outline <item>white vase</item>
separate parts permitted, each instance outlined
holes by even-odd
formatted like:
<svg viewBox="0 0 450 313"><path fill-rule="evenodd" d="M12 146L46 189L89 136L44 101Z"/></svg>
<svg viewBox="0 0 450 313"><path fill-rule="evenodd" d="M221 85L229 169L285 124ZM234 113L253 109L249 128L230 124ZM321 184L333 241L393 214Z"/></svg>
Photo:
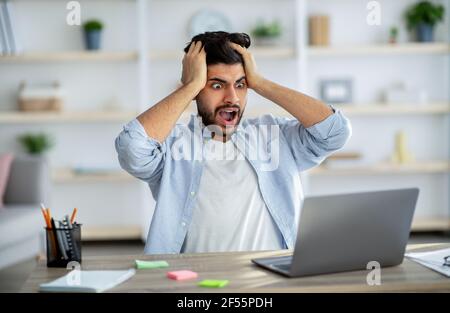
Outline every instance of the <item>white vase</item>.
<svg viewBox="0 0 450 313"><path fill-rule="evenodd" d="M277 46L279 43L279 37L255 37L255 45L260 46Z"/></svg>

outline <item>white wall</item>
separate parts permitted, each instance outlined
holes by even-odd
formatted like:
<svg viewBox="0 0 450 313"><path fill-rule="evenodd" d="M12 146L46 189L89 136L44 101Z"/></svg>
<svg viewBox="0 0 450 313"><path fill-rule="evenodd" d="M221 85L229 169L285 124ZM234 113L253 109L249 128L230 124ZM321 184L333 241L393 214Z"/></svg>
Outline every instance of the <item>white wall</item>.
<svg viewBox="0 0 450 313"><path fill-rule="evenodd" d="M116 63L82 62L0 64L0 110L14 109L17 89L21 80L33 82L59 80L67 91L66 109L71 110L100 109L110 103L117 103L124 109L139 109L138 63L132 61ZM449 100L449 56L396 56L321 57L308 58L307 83L312 95L318 96L318 82L323 78L352 77L354 82L354 101L364 103L379 101L382 89L397 81L406 81L408 85L427 89L430 100ZM259 17L280 19L285 30L281 43L295 47L294 20L295 0L257 0L216 2L203 0L155 0L150 2L147 16L149 49L182 51L188 40L188 24L192 14L205 7L223 12L232 22L235 31L247 32ZM84 224L110 225L143 223L148 229L153 205L145 185L137 183L91 183L86 185L66 184L55 186L52 204L56 211L66 212L71 207L78 206ZM402 129L406 131L410 148L418 159L433 159L448 158L448 124L442 116L418 116L414 117L352 117L353 136L345 150L357 150L363 153L367 163L383 160L392 152L395 131ZM21 151L14 138L19 134L28 131L45 130L55 136L58 145L48 154L53 167L82 165L91 166L100 165L118 167L113 141L123 125L106 124L0 125L0 151ZM331 44L366 44L386 41L390 25L404 26L397 21L403 10L412 0L382 1L382 26L366 26L366 1L356 0L307 0L308 14L319 13L331 14ZM80 28L65 25L65 1L36 1L16 0L14 4L22 45L25 51L45 51L78 50L83 48ZM339 185L336 178L310 177L310 187L307 194L330 193L385 187L399 187L412 184L423 186L418 212L448 213L448 175L439 175L357 177L339 178ZM107 51L128 51L137 49L138 39L136 1L80 1L82 6L82 20L95 16L105 22L103 49ZM175 88L180 76L181 60L153 61L149 65L149 106L164 97ZM293 88L297 86L296 59L257 59L260 71L270 79ZM275 105L251 92L248 106ZM436 33L436 40L448 40L448 19L447 23L439 26ZM408 35L401 30L400 41L406 41ZM448 1L440 1L446 4L449 11Z"/></svg>
<svg viewBox="0 0 450 313"><path fill-rule="evenodd" d="M448 55L365 55L361 56L310 57L308 65L308 86L313 96L320 96L320 79L331 79L350 78L353 82L353 102L359 105L383 101L383 92L395 83L402 82L410 89L421 89L427 92L429 101L449 101L449 71L450 67ZM418 161L425 160L448 160L449 150L449 118L441 115L414 115L412 116L396 116L352 117L353 135L343 151L358 151L365 157L358 163L373 164L384 160L388 160L394 149L394 136L397 131L404 130L407 136L408 148ZM315 0L308 2L308 14L326 14L331 16L331 45L339 46L378 43L387 43L390 26L399 26L399 43L407 42L410 37L406 30L402 12L415 1L410 0L392 1L387 0L381 1L381 26L371 26L366 23L367 10L365 1L348 0L336 1ZM431 216L449 216L448 174L431 174L415 175L348 176L310 177L308 194L321 194L419 186L421 190L417 207L416 217ZM449 19L444 23L439 24L435 31L435 41L449 41ZM436 1L445 5L447 12L450 8L449 1Z"/></svg>
<svg viewBox="0 0 450 313"><path fill-rule="evenodd" d="M66 91L66 101L64 107L67 111L88 110L101 110L109 105L115 105L125 110L137 110L139 98L138 85L138 70L136 62L72 62L26 63L0 63L0 110L8 110L15 109L18 86L22 80L32 83L59 81ZM18 154L22 151L15 138L21 133L43 131L52 135L57 145L48 154L52 168L83 166L93 167L98 166L119 168L114 147L114 139L123 127L118 123L81 124L77 122L45 125L36 124L14 125L8 124L0 125L0 151L14 151ZM142 182L129 182L86 183L64 183L54 184L50 206L56 217L70 212L75 207L79 208L79 221L88 226L140 225L144 205L149 206L150 191L145 190L146 202L142 201ZM13 2L21 46L25 52L66 51L78 51L84 48L80 26L67 26L66 21L66 1L32 1L20 0ZM137 36L136 5L135 1L81 1L82 22L92 17L103 21L105 25L102 42L103 51L132 51L137 49Z"/></svg>

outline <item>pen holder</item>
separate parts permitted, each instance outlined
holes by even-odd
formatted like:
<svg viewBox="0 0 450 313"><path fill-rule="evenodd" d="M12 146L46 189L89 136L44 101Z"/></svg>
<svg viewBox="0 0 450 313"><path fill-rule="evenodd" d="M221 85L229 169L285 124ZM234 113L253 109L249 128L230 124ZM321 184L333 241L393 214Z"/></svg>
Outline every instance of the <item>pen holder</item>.
<svg viewBox="0 0 450 313"><path fill-rule="evenodd" d="M73 224L71 228L45 228L46 233L47 267L66 267L69 262L75 261L81 264L81 224Z"/></svg>

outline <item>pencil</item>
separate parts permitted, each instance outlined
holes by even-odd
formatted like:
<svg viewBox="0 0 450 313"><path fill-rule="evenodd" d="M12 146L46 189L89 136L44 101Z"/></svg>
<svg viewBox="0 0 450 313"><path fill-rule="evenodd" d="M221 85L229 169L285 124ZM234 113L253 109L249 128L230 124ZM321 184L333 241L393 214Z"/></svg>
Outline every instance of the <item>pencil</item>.
<svg viewBox="0 0 450 313"><path fill-rule="evenodd" d="M47 228L51 228L51 226L50 226L46 212L42 207L41 210L46 224Z"/></svg>
<svg viewBox="0 0 450 313"><path fill-rule="evenodd" d="M75 217L77 213L77 208L74 208L73 212L71 216L70 223L73 224L75 219Z"/></svg>
<svg viewBox="0 0 450 313"><path fill-rule="evenodd" d="M41 203L40 206L41 206L41 210L44 216L45 221L48 228L51 229L51 220L50 213L45 207L43 203Z"/></svg>
<svg viewBox="0 0 450 313"><path fill-rule="evenodd" d="M40 206L46 220L47 228L47 236L49 236L51 244L52 245L46 248L51 250L52 256L56 259L58 255L57 251L56 240L54 232L52 229L51 220L50 210L45 208L45 204L41 203Z"/></svg>
<svg viewBox="0 0 450 313"><path fill-rule="evenodd" d="M47 208L46 210L48 219L51 226L51 220L52 218L50 208Z"/></svg>

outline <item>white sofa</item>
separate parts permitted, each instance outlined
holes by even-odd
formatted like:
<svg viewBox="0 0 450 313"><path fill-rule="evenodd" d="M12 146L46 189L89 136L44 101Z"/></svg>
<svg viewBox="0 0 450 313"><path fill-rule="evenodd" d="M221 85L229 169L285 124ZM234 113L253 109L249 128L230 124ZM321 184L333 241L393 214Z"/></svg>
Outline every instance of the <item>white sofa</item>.
<svg viewBox="0 0 450 313"><path fill-rule="evenodd" d="M0 211L0 268L6 267L18 262L34 257L44 251L44 221L40 208L40 202L48 203L49 196L50 178L48 165L44 158L37 157L21 156L14 159L11 169L4 200L5 205Z"/></svg>

